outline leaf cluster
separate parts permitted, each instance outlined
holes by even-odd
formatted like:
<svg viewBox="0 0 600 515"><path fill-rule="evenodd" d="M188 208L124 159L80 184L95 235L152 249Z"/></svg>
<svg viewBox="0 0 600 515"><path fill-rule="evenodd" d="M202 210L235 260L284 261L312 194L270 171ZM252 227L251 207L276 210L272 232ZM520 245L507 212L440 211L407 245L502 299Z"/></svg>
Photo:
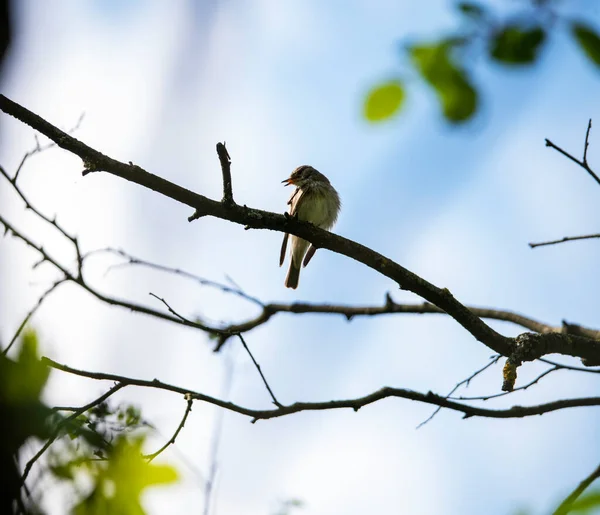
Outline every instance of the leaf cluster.
<svg viewBox="0 0 600 515"><path fill-rule="evenodd" d="M473 55L483 55L484 59L503 67L524 68L530 67L538 62L551 36L556 38L557 28L567 32L577 47L586 57L592 65L600 69L600 36L597 30L587 22L563 17L554 9L551 2L532 1L529 7L501 20L491 8L482 3L470 2L458 2L455 7L460 21L459 29L450 35L431 42L412 42L402 46L402 53L408 56L411 70L436 96L443 116L450 124L461 124L473 118L480 105L480 91L474 79ZM401 112L407 98L405 80L398 75L375 85L367 94L364 104L364 117L371 122L379 122L390 119Z"/></svg>

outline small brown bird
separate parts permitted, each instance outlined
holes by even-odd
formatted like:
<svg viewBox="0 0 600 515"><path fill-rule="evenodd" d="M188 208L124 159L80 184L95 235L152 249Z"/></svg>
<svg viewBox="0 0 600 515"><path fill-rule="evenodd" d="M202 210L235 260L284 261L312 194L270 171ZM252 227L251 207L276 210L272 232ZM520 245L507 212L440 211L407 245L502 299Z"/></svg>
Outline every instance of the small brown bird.
<svg viewBox="0 0 600 515"><path fill-rule="evenodd" d="M309 222L323 229L328 230L335 224L341 207L339 195L326 177L311 166L304 165L295 169L287 180L281 181L287 185L297 186L287 203L290 207L289 214L301 220ZM298 284L301 265L305 267L317 249L307 241L292 235L291 250L291 260L285 282L285 286L293 289L297 288ZM280 254L280 267L284 262L289 234L285 233Z"/></svg>

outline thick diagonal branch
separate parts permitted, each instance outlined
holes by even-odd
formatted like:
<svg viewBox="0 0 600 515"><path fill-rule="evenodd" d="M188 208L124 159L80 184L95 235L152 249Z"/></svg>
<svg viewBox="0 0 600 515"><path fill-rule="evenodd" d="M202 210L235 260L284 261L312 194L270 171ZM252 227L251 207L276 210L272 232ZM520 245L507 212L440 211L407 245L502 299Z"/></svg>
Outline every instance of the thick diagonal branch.
<svg viewBox="0 0 600 515"><path fill-rule="evenodd" d="M77 155L83 160L85 168L84 173L95 171L104 171L150 189L195 209L198 216L212 216L257 229L267 229L294 234L310 242L317 248L324 248L341 254L360 262L396 282L402 289L409 290L445 311L477 339L499 354L510 356L514 348L514 340L498 333L457 300L446 288L439 288L386 257L358 243L318 228L311 224L273 213L225 202L218 202L184 188L144 170L138 166L119 162L89 147L20 105L0 94L0 109L39 131L63 148ZM577 356L600 361L600 342L591 342L587 345L579 345L578 349L590 354ZM572 345L565 345L564 351L552 349L556 352L572 355Z"/></svg>

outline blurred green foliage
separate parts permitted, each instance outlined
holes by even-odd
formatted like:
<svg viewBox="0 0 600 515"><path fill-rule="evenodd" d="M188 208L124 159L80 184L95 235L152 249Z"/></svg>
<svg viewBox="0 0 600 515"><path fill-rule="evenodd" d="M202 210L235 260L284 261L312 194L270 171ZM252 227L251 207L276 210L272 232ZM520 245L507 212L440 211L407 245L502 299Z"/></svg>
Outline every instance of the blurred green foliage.
<svg viewBox="0 0 600 515"><path fill-rule="evenodd" d="M105 401L78 415L75 408L52 409L41 400L51 369L40 359L38 337L34 331L28 329L21 337L15 359L9 358L0 352L0 420L2 424L2 437L0 441L0 469L2 473L0 484L0 514L16 512L41 513L39 505L44 492L40 492L35 500L31 494L24 496L17 458L24 443L33 437L45 443L56 438L45 457L46 462L28 489L35 492L37 484L46 474L70 486L75 499L74 514L97 515L104 514L139 515L144 513L140 499L145 489L155 485L171 483L177 479L177 472L170 466L151 463L142 453L147 428L152 426L144 421L138 408L131 405L118 405L115 409ZM69 416L63 415L64 410L74 412ZM85 488L80 485L83 477Z"/></svg>
<svg viewBox="0 0 600 515"><path fill-rule="evenodd" d="M600 36L592 26L562 15L557 6L559 2L547 0L529 0L529 2L516 2L513 12L501 17L482 2L457 2L456 9L459 20L459 28L449 35L438 40L424 43L410 43L404 46L403 53L409 57L409 73L415 73L436 95L444 118L452 124L460 124L472 119L480 105L478 101L480 94L473 80L476 56L505 67L531 67L539 60L548 38L565 29L577 46L595 67L600 67ZM372 87L364 102L364 115L367 120L374 123L387 120L399 114L405 104L405 89L402 78L398 75Z"/></svg>
<svg viewBox="0 0 600 515"><path fill-rule="evenodd" d="M569 513L573 514L585 515L600 514L600 489L595 489L585 493L578 499L573 504L569 512Z"/></svg>
<svg viewBox="0 0 600 515"><path fill-rule="evenodd" d="M445 118L453 122L461 122L470 118L476 110L478 102L477 92L469 80L465 71L456 61L452 52L454 45L454 41L444 41L438 44L426 46L413 46L408 49L414 65L422 77L435 91L441 104L442 110Z"/></svg>
<svg viewBox="0 0 600 515"><path fill-rule="evenodd" d="M93 484L90 493L83 498L73 509L73 515L141 515L145 513L141 503L141 496L145 489L152 486L172 483L178 479L177 473L173 467L166 465L157 465L148 461L142 454L142 446L144 442L144 436L129 437L123 434L114 441L105 459L91 460L79 465L85 465L86 471Z"/></svg>
<svg viewBox="0 0 600 515"><path fill-rule="evenodd" d="M365 103L365 117L370 120L375 121L383 120L390 117L401 108L405 96L402 84L396 80L380 84L373 89L369 95Z"/></svg>

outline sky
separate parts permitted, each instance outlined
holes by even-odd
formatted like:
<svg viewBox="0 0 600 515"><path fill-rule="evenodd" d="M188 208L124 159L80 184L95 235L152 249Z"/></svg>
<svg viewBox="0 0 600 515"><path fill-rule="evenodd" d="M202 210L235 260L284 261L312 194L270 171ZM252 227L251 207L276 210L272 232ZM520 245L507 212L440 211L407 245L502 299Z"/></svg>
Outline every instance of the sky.
<svg viewBox="0 0 600 515"><path fill-rule="evenodd" d="M66 130L86 113L75 137L110 156L136 165L216 200L221 197L221 176L214 144L224 140L231 155L234 197L238 203L283 213L289 193L280 183L297 165L310 164L326 174L341 195L343 207L335 232L375 249L438 286L448 288L462 303L513 310L558 326L563 319L597 328L598 246L594 241L530 250L527 242L598 232L598 189L585 172L544 146L544 137L579 154L589 118L600 118L595 98L600 75L558 29L534 69L515 71L481 63L476 76L483 93L483 111L467 126L453 129L440 118L433 95L413 80L403 116L381 125L369 125L362 117L362 101L372 84L407 70L398 45L417 38L433 38L457 26L452 2L216 0L14 1L17 38L0 86L2 93ZM421 429L415 428L432 413L431 406L391 398L358 411L304 413L251 424L249 419L196 402L182 433L160 461L176 465L182 477L178 485L150 490L144 500L149 513L202 513L214 439L220 436L211 515L274 513L280 499L299 498L306 504L298 513L513 514L519 509L546 514L598 464L600 418L594 409L574 409L521 420L462 419L460 414L443 411ZM262 301L381 305L387 291L398 303L420 300L359 263L321 249L302 273L298 291L284 289L285 268L278 268L281 233L245 230L240 226L207 217L188 224L189 208L104 173L81 176L82 162L62 150L51 149L28 160L20 185L45 213L52 214L90 250L110 246L217 281L231 280ZM398 315L348 321L344 317L281 314L245 337L276 395L284 403L360 397L385 385L444 393L487 362L492 352L447 317ZM50 296L33 319L46 356L76 368L165 381L256 408L268 408L271 401L249 357L233 338L218 355L205 334L99 303L74 285L65 285ZM88 280L102 291L162 310L151 291L183 313L216 323L246 320L258 313L255 305L180 278L136 268L106 269L120 260L98 255L86 270ZM0 342L8 341L31 306L57 275L48 265L31 270L38 256L11 237L0 241ZM528 390L483 404L499 408L597 394L599 376L559 371ZM115 402L134 402L157 428L149 443L149 452L166 442L184 413L185 401L175 394L127 388L115 395ZM0 186L1 212L61 260L73 262L72 248L26 212L5 183ZM84 405L110 385L54 372L45 395L50 404ZM35 142L32 130L3 115L0 119L0 164L12 171ZM473 382L464 395L498 394L501 386L501 365L494 366ZM45 503L50 513L63 513L72 500L58 487L49 491ZM572 3L573 14L600 26L600 11L582 1ZM535 377L544 367L529 362L519 369L518 386ZM514 325L489 322L506 336L520 334ZM600 157L593 128L589 156L592 166Z"/></svg>

